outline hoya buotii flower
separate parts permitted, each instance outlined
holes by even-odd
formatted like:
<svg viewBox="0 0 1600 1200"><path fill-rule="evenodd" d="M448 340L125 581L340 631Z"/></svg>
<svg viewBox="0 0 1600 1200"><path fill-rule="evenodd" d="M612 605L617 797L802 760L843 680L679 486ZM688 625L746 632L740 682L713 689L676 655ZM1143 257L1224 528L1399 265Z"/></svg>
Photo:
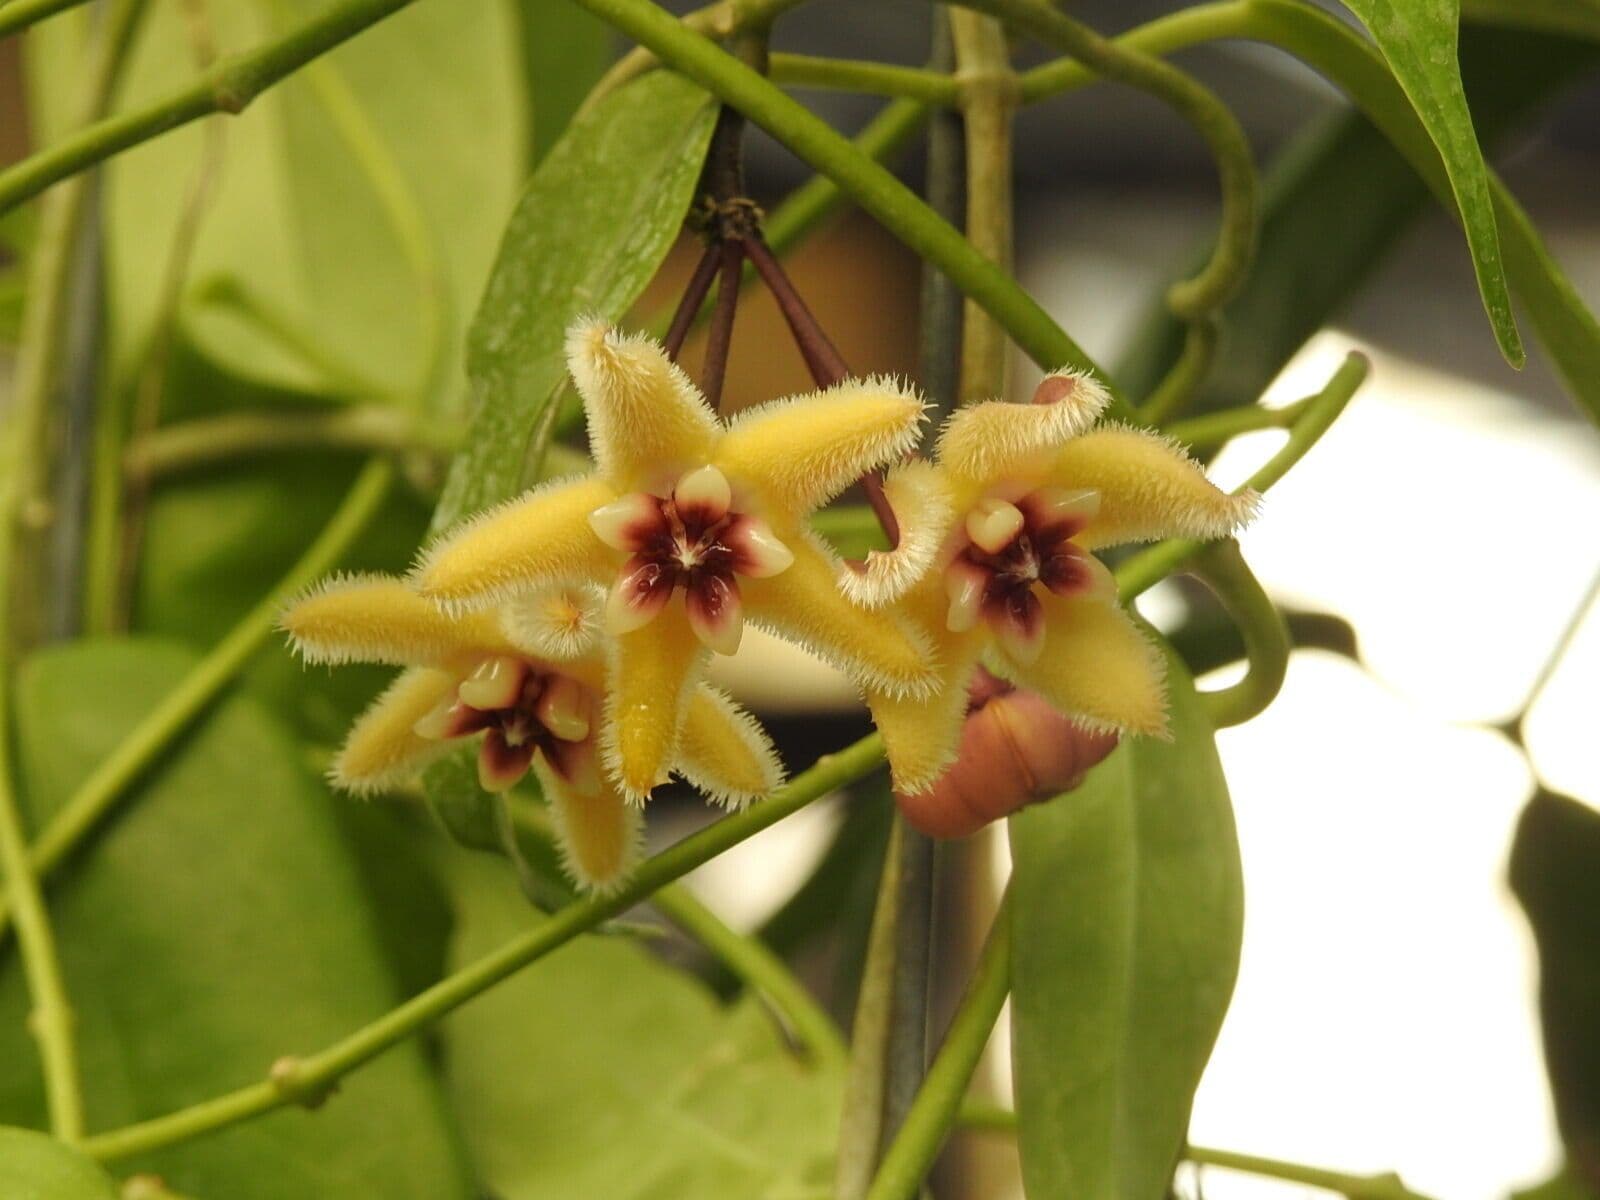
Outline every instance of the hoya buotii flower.
<svg viewBox="0 0 1600 1200"><path fill-rule="evenodd" d="M891 611L863 612L840 593L838 560L808 526L809 515L869 470L903 455L915 441L924 406L915 394L889 380L868 379L750 408L724 424L658 344L585 320L571 329L566 347L573 380L584 403L597 472L548 484L477 518L425 554L413 578L420 593L456 612L564 583L597 584L609 590L603 621L612 643L606 748L627 795L645 795L666 772L677 743L687 690L704 670L710 652L732 653L747 619L830 660L864 684L896 697L922 694L934 683L929 648L914 628Z"/></svg>
<svg viewBox="0 0 1600 1200"><path fill-rule="evenodd" d="M638 852L639 809L627 802L604 765L601 752L605 663L596 635L595 602L580 591L562 589L515 604L450 616L419 596L400 579L371 575L333 579L290 605L280 620L298 652L310 663L367 661L406 668L356 722L330 768L331 781L347 791L371 795L406 782L459 739L478 737L478 774L484 790L502 793L532 769L550 805L567 869L584 886L603 888L620 880ZM754 720L720 691L699 684L686 695L683 732L669 767L721 803L739 804L764 794L781 781L777 756Z"/></svg>
<svg viewBox="0 0 1600 1200"><path fill-rule="evenodd" d="M928 570L909 588L894 572L867 566L859 575L855 594L864 604L898 602L936 646L942 687L923 704L868 690L874 719L885 738L897 792L914 795L930 789L955 759L974 671L981 662L1001 677L1042 696L1053 708L1091 729L1161 736L1166 730L1164 671L1160 654L1118 603L1115 581L1093 552L1105 547L1172 536L1209 540L1229 534L1250 517L1258 500L1254 494L1229 495L1216 488L1181 448L1157 434L1119 425L1094 426L1108 399L1102 387L1086 376L1063 372L1046 378L1030 406L993 401L963 408L948 421L919 488L943 499L899 514L902 527L937 545Z"/></svg>

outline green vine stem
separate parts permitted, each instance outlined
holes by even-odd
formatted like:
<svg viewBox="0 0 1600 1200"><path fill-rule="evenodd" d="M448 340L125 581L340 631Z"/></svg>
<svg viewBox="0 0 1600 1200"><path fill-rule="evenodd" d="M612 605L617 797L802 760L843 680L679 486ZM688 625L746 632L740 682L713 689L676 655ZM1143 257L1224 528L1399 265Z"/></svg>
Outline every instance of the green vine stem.
<svg viewBox="0 0 1600 1200"><path fill-rule="evenodd" d="M1250 432L1290 428L1302 415L1316 397L1310 397L1279 408L1266 408L1257 404L1245 405L1163 424L1163 432L1198 453L1213 453L1234 438Z"/></svg>
<svg viewBox="0 0 1600 1200"><path fill-rule="evenodd" d="M1213 362L1219 339L1220 323L1214 316L1190 321L1185 332L1185 339L1178 358L1139 409L1141 419L1154 426L1163 426L1189 402Z"/></svg>
<svg viewBox="0 0 1600 1200"><path fill-rule="evenodd" d="M840 188L916 253L941 268L961 290L996 318L1027 355L1049 370L1066 365L1092 372L1114 390L1114 382L1016 282L975 250L957 230L936 215L909 188L764 77L742 65L647 0L575 0L585 8L642 43L665 62L739 110L818 171L831 176ZM1130 420L1135 416L1125 401L1113 400L1113 415Z"/></svg>
<svg viewBox="0 0 1600 1200"><path fill-rule="evenodd" d="M1229 687L1200 693L1214 728L1226 728L1246 722L1264 711L1280 691L1286 675L1291 642L1285 621L1245 561L1236 540L1229 538L1208 545L1194 560L1192 570L1215 595L1240 632L1245 649L1247 674Z"/></svg>
<svg viewBox="0 0 1600 1200"><path fill-rule="evenodd" d="M836 1024L777 955L760 939L742 935L728 925L681 884L672 883L659 888L651 897L651 903L670 921L704 947L755 992L766 999L810 1061L826 1069L841 1068L849 1055Z"/></svg>
<svg viewBox="0 0 1600 1200"><path fill-rule="evenodd" d="M1284 476L1325 433L1364 381L1369 369L1368 359L1360 352L1351 352L1321 391L1301 408L1285 443L1244 485L1263 493ZM1114 572L1122 601L1127 603L1182 566L1203 549L1205 543L1181 539L1167 539L1122 562Z"/></svg>
<svg viewBox="0 0 1600 1200"><path fill-rule="evenodd" d="M88 0L14 0L0 7L0 38L23 30L49 17L88 2Z"/></svg>
<svg viewBox="0 0 1600 1200"><path fill-rule="evenodd" d="M257 49L226 57L191 82L138 109L101 119L0 173L0 215L53 184L126 149L182 125L214 113L240 113L255 97L294 71L415 0L342 0L281 38Z"/></svg>
<svg viewBox="0 0 1600 1200"><path fill-rule="evenodd" d="M1001 900L980 958L916 1099L882 1161L866 1200L913 1200L959 1114L961 1102L995 1026L1009 990L1012 937L1008 895Z"/></svg>
<svg viewBox="0 0 1600 1200"><path fill-rule="evenodd" d="M387 459L374 459L364 468L328 524L273 591L264 596L91 773L44 828L30 848L31 868L43 878L56 868L107 815L124 793L204 710L243 667L273 631L284 602L336 565L379 511L392 485L395 469ZM1 933L8 913L0 908Z"/></svg>
<svg viewBox="0 0 1600 1200"><path fill-rule="evenodd" d="M428 1026L515 972L644 900L690 871L827 794L875 772L885 762L882 741L875 733L821 759L762 802L722 819L648 859L617 889L602 895L590 895L564 907L532 929L435 984L393 1010L331 1046L308 1057L285 1060L266 1080L165 1116L85 1139L82 1149L102 1161L115 1160L169 1146L294 1103L314 1102L324 1098L339 1078Z"/></svg>
<svg viewBox="0 0 1600 1200"><path fill-rule="evenodd" d="M1218 167L1222 192L1222 217L1216 248L1208 264L1194 278L1173 285L1168 294L1169 307L1181 318L1194 321L1217 310L1238 290L1253 259L1257 229L1257 179L1248 139L1231 111L1209 90L1191 76L1168 63L1108 39L1041 0L960 0L961 4L989 12L1076 59L1102 77L1122 82L1158 97L1189 121L1205 140Z"/></svg>
<svg viewBox="0 0 1600 1200"><path fill-rule="evenodd" d="M769 76L777 83L802 88L849 91L909 99L932 105L956 105L961 98L961 85L949 74L931 69L777 52L769 57Z"/></svg>

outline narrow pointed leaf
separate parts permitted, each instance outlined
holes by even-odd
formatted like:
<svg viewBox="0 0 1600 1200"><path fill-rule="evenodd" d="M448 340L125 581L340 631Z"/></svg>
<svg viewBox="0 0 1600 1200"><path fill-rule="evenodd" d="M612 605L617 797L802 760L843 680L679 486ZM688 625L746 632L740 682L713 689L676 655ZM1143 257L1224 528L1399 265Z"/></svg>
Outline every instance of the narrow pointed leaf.
<svg viewBox="0 0 1600 1200"><path fill-rule="evenodd" d="M0 1127L0 1195L9 1200L116 1200L117 1190L113 1180L99 1165L56 1139L33 1130Z"/></svg>

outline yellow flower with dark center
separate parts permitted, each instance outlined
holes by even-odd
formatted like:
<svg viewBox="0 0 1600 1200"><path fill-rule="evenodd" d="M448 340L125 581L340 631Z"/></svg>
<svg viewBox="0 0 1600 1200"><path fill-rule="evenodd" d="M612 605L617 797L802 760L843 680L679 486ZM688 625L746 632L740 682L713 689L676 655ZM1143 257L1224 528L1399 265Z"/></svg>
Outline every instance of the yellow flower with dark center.
<svg viewBox="0 0 1600 1200"><path fill-rule="evenodd" d="M915 443L924 407L918 396L890 380L870 379L752 407L724 424L659 345L645 338L622 336L599 322L581 322L568 335L571 374L585 406L596 473L547 484L477 518L425 553L413 578L420 593L451 611L462 612L560 584L596 584L610 589L603 622L612 641L605 750L626 795L641 797L661 780L674 758L689 690L705 669L710 652L733 653L746 619L819 654L879 693L908 698L928 693L934 679L929 646L910 624L893 611L862 612L840 592L840 561L809 528L808 516L868 471L903 456Z"/></svg>
<svg viewBox="0 0 1600 1200"><path fill-rule="evenodd" d="M605 888L622 879L638 853L640 811L626 800L603 763L605 660L597 635L596 602L575 590L556 590L521 603L450 616L395 578L372 575L334 579L290 605L280 621L298 651L309 663L373 662L407 668L356 722L330 768L330 779L343 790L370 795L405 783L460 739L479 738L478 775L484 790L503 793L533 769L549 802L566 867L586 887ZM777 756L756 721L723 693L699 683L685 693L683 728L668 766L720 803L738 805L764 794L782 782Z"/></svg>
<svg viewBox="0 0 1600 1200"><path fill-rule="evenodd" d="M910 501L896 511L912 556L926 559L926 571L908 570L901 550L871 557L845 586L863 605L893 606L907 613L936 647L941 685L934 697L916 703L892 692L869 688L869 704L886 743L897 790L911 795L931 788L956 755L971 677L980 662L1090 728L1162 736L1167 726L1162 658L1118 603L1115 582L1093 550L1165 537L1212 539L1230 534L1250 517L1258 500L1255 494L1229 495L1216 488L1182 449L1157 434L1119 425L1094 425L1108 398L1089 377L1066 373L1047 377L1031 406L989 401L956 412L940 435L935 462L912 464L890 477L890 495Z"/></svg>

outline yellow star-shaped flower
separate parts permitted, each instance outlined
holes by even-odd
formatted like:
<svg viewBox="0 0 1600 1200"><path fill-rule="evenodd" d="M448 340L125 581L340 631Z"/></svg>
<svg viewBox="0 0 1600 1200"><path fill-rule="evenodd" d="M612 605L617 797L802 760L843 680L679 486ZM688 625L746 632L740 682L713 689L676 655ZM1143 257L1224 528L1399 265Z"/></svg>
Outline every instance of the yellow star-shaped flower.
<svg viewBox="0 0 1600 1200"><path fill-rule="evenodd" d="M1162 657L1118 604L1116 583L1092 550L1165 537L1212 539L1229 534L1249 518L1258 500L1254 494L1225 495L1181 449L1157 434L1118 425L1094 426L1108 398L1090 377L1057 373L1042 383L1034 405L986 402L958 411L942 430L934 463L911 464L890 475L887 491L907 504L899 516L911 558L926 557L927 571L908 570L899 551L869 559L846 586L863 605L894 605L906 611L936 646L941 686L932 698L914 703L895 693L868 689L869 705L887 747L897 791L914 795L930 788L955 757L973 671L981 661L998 675L1040 694L1058 710L1091 727L1159 736L1167 729Z"/></svg>
<svg viewBox="0 0 1600 1200"><path fill-rule="evenodd" d="M554 482L479 516L425 554L413 578L421 594L455 612L568 582L609 587L604 622L614 646L607 681L608 757L627 796L642 797L663 777L675 754L688 690L704 671L710 652L733 653L745 619L805 646L883 694L906 697L924 693L934 684L929 648L912 627L892 611L863 612L840 593L838 559L809 528L808 516L871 469L903 456L915 442L924 407L917 395L887 379L851 381L825 391L754 406L724 424L658 344L588 320L572 327L567 346L571 374L584 404L596 473Z"/></svg>
<svg viewBox="0 0 1600 1200"><path fill-rule="evenodd" d="M565 863L575 880L590 888L604 888L622 879L638 852L639 806L627 803L602 761L605 664L597 635L597 605L578 591L560 590L496 608L449 616L396 578L371 575L335 579L288 606L280 623L306 661L331 664L365 661L407 668L355 723L329 771L335 785L358 794L373 794L407 781L459 739L479 736L479 782L488 792L505 792L532 768L549 800ZM683 730L667 766L722 804L740 804L766 793L782 781L777 755L754 719L722 693L703 683L685 690Z"/></svg>

